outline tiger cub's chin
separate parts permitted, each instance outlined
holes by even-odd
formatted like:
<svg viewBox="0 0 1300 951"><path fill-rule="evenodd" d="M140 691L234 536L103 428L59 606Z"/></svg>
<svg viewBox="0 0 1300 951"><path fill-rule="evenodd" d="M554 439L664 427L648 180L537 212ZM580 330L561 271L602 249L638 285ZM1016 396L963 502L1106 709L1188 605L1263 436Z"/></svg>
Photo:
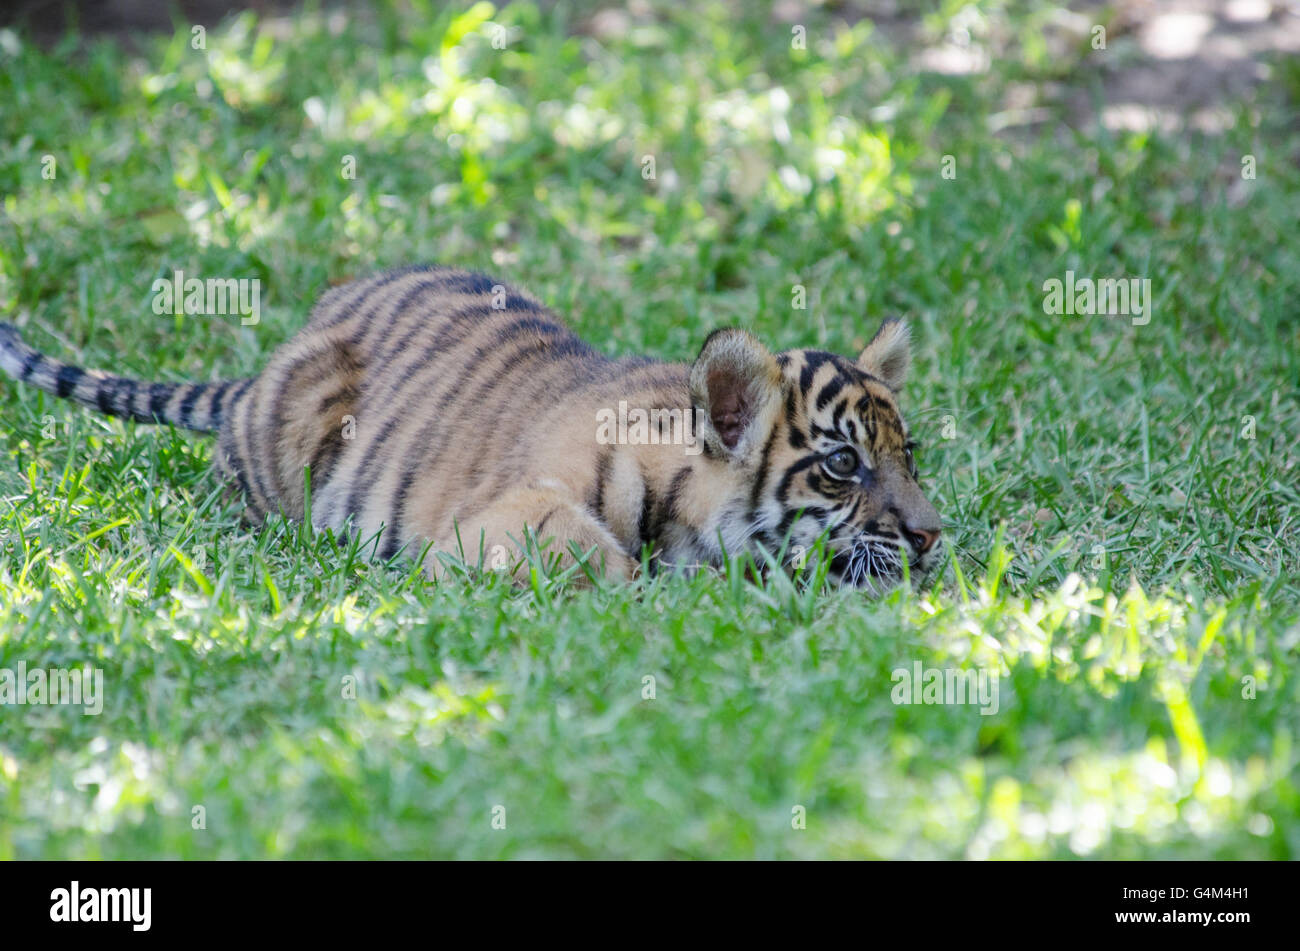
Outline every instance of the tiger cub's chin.
<svg viewBox="0 0 1300 951"><path fill-rule="evenodd" d="M913 448L897 402L909 365L909 333L903 322L886 321L855 360L812 348L773 353L744 329L715 330L691 362L663 363L640 357L611 358L585 344L533 296L482 274L440 267L414 267L375 275L331 289L319 299L307 324L253 377L195 384L149 383L63 364L28 347L11 326L0 324L0 368L19 380L106 413L217 433L216 468L245 501L250 518L277 512L327 528L357 532L381 558L422 554L433 578L445 571L448 555L476 565L528 573L521 549L531 537L545 552L618 580L637 575L646 550L652 569L720 564L738 552L808 551L825 535L835 580L877 594L901 581L903 559L922 572L937 560L941 521L918 484Z"/></svg>

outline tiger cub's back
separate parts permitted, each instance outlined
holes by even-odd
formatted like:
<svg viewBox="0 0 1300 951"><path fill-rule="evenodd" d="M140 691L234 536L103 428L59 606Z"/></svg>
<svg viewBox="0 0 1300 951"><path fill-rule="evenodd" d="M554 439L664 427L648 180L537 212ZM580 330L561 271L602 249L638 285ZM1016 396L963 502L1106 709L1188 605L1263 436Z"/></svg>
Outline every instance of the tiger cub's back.
<svg viewBox="0 0 1300 951"><path fill-rule="evenodd" d="M560 481L577 494L594 492L602 451L595 438L597 412L631 396L643 402L677 405L685 401L686 368L641 358L614 360L595 352L532 296L478 274L446 268L425 267L391 271L331 289L319 300L306 327L277 352L222 428L217 464L245 490L255 510L305 517L304 467L311 466L311 518L316 527L340 529L349 516L364 539L384 528L380 550L389 556L413 540L443 535L511 488L540 477Z"/></svg>

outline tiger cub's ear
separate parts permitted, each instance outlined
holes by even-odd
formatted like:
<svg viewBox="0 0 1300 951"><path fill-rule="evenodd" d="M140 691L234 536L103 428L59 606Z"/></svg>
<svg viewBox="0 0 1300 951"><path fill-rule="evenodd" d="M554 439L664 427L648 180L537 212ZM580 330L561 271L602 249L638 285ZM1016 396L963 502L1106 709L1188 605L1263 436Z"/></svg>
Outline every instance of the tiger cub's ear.
<svg viewBox="0 0 1300 951"><path fill-rule="evenodd" d="M724 457L743 462L760 451L775 421L781 405L782 376L775 358L760 341L744 330L729 328L712 332L706 340L690 371L689 386L705 445Z"/></svg>
<svg viewBox="0 0 1300 951"><path fill-rule="evenodd" d="M905 323L896 319L886 319L859 356L857 362L858 368L878 378L892 391L898 391L906 380L910 364L910 331Z"/></svg>

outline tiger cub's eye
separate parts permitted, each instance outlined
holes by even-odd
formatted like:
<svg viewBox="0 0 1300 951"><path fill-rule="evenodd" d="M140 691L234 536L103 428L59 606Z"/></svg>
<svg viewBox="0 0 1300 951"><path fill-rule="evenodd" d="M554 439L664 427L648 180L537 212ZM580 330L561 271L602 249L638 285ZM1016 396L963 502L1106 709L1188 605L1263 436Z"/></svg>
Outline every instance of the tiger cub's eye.
<svg viewBox="0 0 1300 951"><path fill-rule="evenodd" d="M859 465L857 454L852 449L842 448L832 453L826 458L824 463L825 467L830 474L838 478L849 478L857 472Z"/></svg>

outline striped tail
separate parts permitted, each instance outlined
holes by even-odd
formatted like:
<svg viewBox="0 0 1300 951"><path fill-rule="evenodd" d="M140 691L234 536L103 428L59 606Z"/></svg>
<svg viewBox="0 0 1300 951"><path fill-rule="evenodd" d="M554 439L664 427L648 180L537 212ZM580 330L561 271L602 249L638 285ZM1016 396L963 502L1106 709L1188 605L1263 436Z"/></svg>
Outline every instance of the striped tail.
<svg viewBox="0 0 1300 951"><path fill-rule="evenodd" d="M0 322L0 369L17 380L107 414L151 424L166 423L197 431L215 431L234 403L251 385L253 378L196 384L182 383L151 383L69 365L49 357L25 344L14 326Z"/></svg>

